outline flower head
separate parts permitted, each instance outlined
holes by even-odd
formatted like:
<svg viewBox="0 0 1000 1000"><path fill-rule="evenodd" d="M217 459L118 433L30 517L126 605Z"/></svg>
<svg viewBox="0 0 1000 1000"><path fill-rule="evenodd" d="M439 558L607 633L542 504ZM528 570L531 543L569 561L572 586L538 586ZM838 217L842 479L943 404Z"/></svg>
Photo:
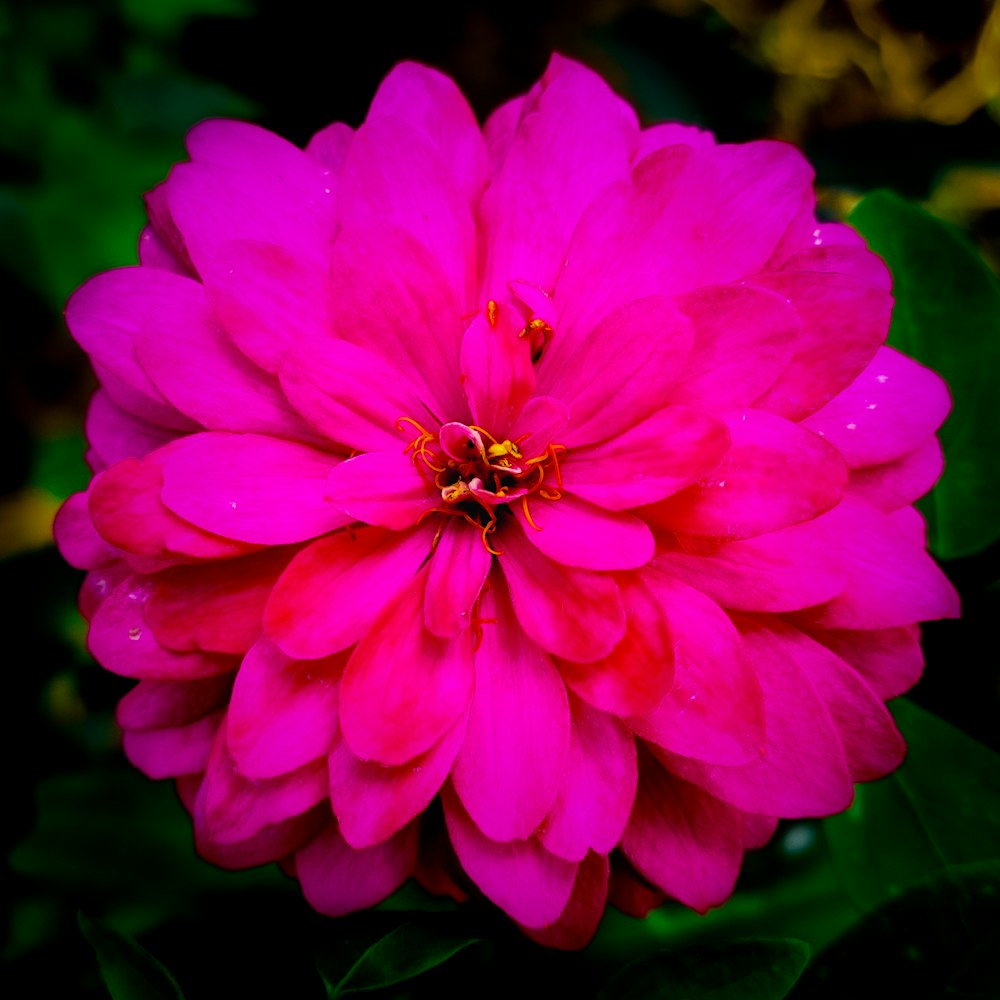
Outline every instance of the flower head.
<svg viewBox="0 0 1000 1000"><path fill-rule="evenodd" d="M721 146L700 130L670 124L641 130L631 109L588 69L556 56L538 85L491 116L482 132L455 86L438 72L404 63L387 76L359 130L335 123L300 150L258 127L224 120L201 124L188 135L189 155L151 195L138 266L98 275L72 297L66 319L101 379L87 419L93 483L64 506L55 529L66 558L89 571L81 599L93 654L108 669L139 681L118 708L126 754L151 778L175 778L202 856L229 868L280 860L319 911L336 915L375 904L412 875L436 893L483 893L540 941L569 948L586 942L609 899L634 913L669 895L702 912L730 895L746 849L766 843L780 817L824 816L849 806L853 785L896 768L905 748L882 702L913 685L921 669L917 622L958 613L955 594L925 551L921 521L909 505L936 481L942 460L934 435L950 404L940 378L884 345L891 305L887 271L849 228L815 221L810 168L793 148L773 141Z"/></svg>

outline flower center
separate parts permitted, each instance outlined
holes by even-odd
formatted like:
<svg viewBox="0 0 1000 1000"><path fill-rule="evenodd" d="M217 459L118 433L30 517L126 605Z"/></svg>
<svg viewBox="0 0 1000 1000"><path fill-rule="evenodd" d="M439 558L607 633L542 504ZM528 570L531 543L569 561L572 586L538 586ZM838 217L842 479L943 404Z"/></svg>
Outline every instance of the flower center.
<svg viewBox="0 0 1000 1000"><path fill-rule="evenodd" d="M460 516L480 530L484 546L494 555L503 554L490 544L489 536L496 531L498 514L505 505L519 500L526 520L536 530L541 530L532 517L528 504L532 495L551 501L560 499L562 483L558 457L567 450L563 445L550 442L538 456L526 457L520 446L530 435L523 435L516 440L498 439L480 426L454 422L444 424L436 437L411 417L400 417L396 426L401 431L405 423L417 430L417 435L406 448L420 472L441 496L441 504L428 512Z"/></svg>

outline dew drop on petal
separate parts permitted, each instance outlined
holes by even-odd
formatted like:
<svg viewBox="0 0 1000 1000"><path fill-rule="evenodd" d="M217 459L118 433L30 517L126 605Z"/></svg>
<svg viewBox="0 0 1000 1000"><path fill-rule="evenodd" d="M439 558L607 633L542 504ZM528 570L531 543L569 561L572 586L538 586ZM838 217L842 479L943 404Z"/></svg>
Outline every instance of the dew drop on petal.
<svg viewBox="0 0 1000 1000"><path fill-rule="evenodd" d="M141 638L142 632L139 628L134 627L129 629L128 636L130 640L136 641Z"/></svg>

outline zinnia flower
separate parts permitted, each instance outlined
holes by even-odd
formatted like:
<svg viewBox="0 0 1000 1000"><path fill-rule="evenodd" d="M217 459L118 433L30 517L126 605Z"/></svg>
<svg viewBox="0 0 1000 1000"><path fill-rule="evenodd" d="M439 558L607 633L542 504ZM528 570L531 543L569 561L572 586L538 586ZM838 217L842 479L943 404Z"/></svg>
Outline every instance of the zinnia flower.
<svg viewBox="0 0 1000 1000"><path fill-rule="evenodd" d="M566 948L585 944L609 901L639 914L668 896L702 912L730 896L746 850L766 843L780 818L826 816L849 806L854 785L895 769L905 749L883 702L912 686L922 667L917 622L958 613L955 593L925 551L922 521L910 505L938 478L942 458L934 436L950 405L940 378L884 344L892 305L888 272L848 227L815 221L811 171L797 150L775 141L719 146L708 133L672 124L640 129L634 112L591 71L557 56L534 89L500 108L481 131L454 84L436 71L406 63L386 77L361 128L332 124L301 150L249 123L206 121L188 135L189 155L149 197L139 265L95 276L70 300L66 319L101 380L86 420L94 482L64 505L55 529L66 558L89 571L81 598L94 657L110 671L139 680L117 711L128 758L153 779L175 779L202 857L231 868L279 860L317 910L334 916L378 903L412 875L435 893L484 894L538 940Z"/></svg>

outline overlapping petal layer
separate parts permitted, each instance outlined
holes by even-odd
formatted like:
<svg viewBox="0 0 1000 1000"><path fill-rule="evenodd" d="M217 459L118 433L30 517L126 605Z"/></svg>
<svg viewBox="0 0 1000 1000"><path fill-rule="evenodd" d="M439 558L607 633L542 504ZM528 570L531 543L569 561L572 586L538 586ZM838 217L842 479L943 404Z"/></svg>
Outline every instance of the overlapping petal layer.
<svg viewBox="0 0 1000 1000"><path fill-rule="evenodd" d="M458 899L478 890L545 945L579 948L592 936L608 899L638 914L668 895L702 912L730 895L745 851L769 840L778 818L826 815L848 806L854 785L897 767L904 747L882 702L912 686L921 670L917 623L959 613L955 593L925 551L914 503L942 468L935 434L950 404L936 375L883 345L892 303L885 268L845 227L816 224L809 167L795 149L772 141L729 147L682 125L640 129L633 111L588 69L555 56L541 81L479 127L452 81L409 63L389 74L360 129L333 124L301 150L253 125L208 121L189 134L189 155L151 195L139 266L96 276L70 300L66 320L101 379L87 424L94 483L62 508L55 530L67 560L89 572L81 596L92 653L106 668L139 681L118 709L127 756L151 778L172 778L192 814L198 851L226 868L281 860L316 909L333 916L377 903L411 876Z"/></svg>

